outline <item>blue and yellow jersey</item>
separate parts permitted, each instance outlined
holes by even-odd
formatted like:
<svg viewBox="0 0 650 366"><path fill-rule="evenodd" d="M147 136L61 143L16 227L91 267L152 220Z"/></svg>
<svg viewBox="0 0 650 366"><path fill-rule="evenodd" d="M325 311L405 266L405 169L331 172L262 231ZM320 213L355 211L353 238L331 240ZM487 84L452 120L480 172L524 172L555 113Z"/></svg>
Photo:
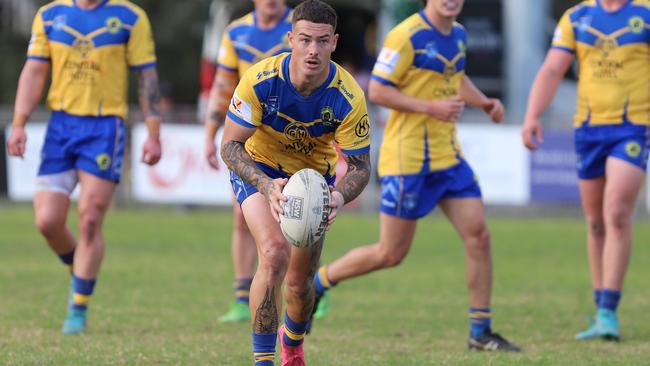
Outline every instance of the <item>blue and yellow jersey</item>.
<svg viewBox="0 0 650 366"><path fill-rule="evenodd" d="M287 38L287 34L291 29L292 25L290 15L292 10L288 8L278 23L273 29L266 30L262 30L257 27L255 12L251 12L229 24L224 33L222 39L218 57L218 66L237 73L241 76L254 64L261 60L281 53L290 51Z"/></svg>
<svg viewBox="0 0 650 366"><path fill-rule="evenodd" d="M107 116L114 115L126 119L128 111L127 99L128 75L128 68L139 69L155 66L156 61L153 38L149 21L144 11L135 5L125 0L105 0L97 7L91 10L85 10L76 6L73 0L58 0L40 8L34 19L31 38L28 50L28 58L51 62L52 80L47 100L50 109L80 116Z"/></svg>
<svg viewBox="0 0 650 366"><path fill-rule="evenodd" d="M420 99L435 100L457 97L462 80L465 74L466 52L466 32L460 24L455 24L449 35L442 34L429 21L422 11L409 17L389 32L373 69L372 78L384 84L394 86L406 95ZM414 174L445 169L458 163L462 155L458 141L455 124L438 120L424 114L391 110L382 142L378 167L380 176Z"/></svg>
<svg viewBox="0 0 650 366"><path fill-rule="evenodd" d="M561 49L576 54L579 71L577 110L574 122L576 128L584 123L589 125L620 124L626 121L635 124L650 125L650 0L630 0L618 11L610 13L605 11L597 0L588 0L570 9L562 17L556 29L551 48Z"/></svg>
<svg viewBox="0 0 650 366"><path fill-rule="evenodd" d="M345 155L356 155L369 152L369 122L364 93L351 75L336 63L330 62L329 75L323 84L308 97L302 96L291 83L289 72L290 53L286 53L263 60L252 67L242 77L234 93L227 115L236 122L248 128L256 128L255 132L247 141L245 146L254 161L268 165L290 176L302 168L313 168L328 178L335 175L338 154L332 142L337 143Z"/></svg>

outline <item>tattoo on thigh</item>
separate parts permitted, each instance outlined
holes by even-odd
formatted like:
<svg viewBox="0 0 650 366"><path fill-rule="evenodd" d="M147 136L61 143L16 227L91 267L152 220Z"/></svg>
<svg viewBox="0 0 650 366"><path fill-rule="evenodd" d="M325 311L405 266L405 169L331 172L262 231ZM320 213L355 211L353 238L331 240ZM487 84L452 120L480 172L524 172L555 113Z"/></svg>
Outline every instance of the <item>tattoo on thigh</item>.
<svg viewBox="0 0 650 366"><path fill-rule="evenodd" d="M256 311L254 323L254 332L260 334L271 334L277 332L278 326L278 315L275 297L275 288L273 287L267 287L265 293L263 301L259 306Z"/></svg>

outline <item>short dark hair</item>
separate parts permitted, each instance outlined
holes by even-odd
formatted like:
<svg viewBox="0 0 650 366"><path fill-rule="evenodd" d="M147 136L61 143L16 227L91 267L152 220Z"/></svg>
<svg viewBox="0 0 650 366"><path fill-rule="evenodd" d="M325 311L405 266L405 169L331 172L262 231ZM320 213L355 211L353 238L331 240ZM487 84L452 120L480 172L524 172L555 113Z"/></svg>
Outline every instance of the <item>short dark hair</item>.
<svg viewBox="0 0 650 366"><path fill-rule="evenodd" d="M306 0L298 5L293 11L292 24L295 25L298 21L303 20L315 23L324 24L328 24L332 26L334 30L336 30L337 24L337 15L334 9L328 4L319 0Z"/></svg>
<svg viewBox="0 0 650 366"><path fill-rule="evenodd" d="M421 0L422 3L425 7L427 5L427 1L429 0Z"/></svg>

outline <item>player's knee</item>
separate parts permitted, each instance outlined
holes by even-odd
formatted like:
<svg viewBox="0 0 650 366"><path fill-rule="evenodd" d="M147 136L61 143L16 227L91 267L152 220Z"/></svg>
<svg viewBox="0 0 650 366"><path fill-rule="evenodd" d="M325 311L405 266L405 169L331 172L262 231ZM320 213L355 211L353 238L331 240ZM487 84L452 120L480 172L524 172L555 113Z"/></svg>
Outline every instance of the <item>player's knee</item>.
<svg viewBox="0 0 650 366"><path fill-rule="evenodd" d="M86 239L90 240L98 235L100 231L101 225L101 214L96 210L86 210L80 214L79 221L79 225L80 235Z"/></svg>
<svg viewBox="0 0 650 366"><path fill-rule="evenodd" d="M406 256L407 252L406 250L402 250L399 246L395 246L390 248L386 248L379 246L380 253L379 268L394 267L400 265Z"/></svg>
<svg viewBox="0 0 650 366"><path fill-rule="evenodd" d="M264 270L263 272L267 273L271 281L276 282L281 281L285 274L289 263L290 253L290 249L285 241L276 240L278 242L270 243L261 250L259 261L259 267Z"/></svg>
<svg viewBox="0 0 650 366"><path fill-rule="evenodd" d="M52 215L38 214L35 217L35 224L38 230L43 236L47 237L51 237L64 228L65 224L65 220L63 216L61 217L57 217Z"/></svg>
<svg viewBox="0 0 650 366"><path fill-rule="evenodd" d="M479 254L489 253L491 244L490 235L488 228L485 224L481 224L471 229L464 239L466 244L467 249L470 254Z"/></svg>
<svg viewBox="0 0 650 366"><path fill-rule="evenodd" d="M597 217L599 218L589 218L588 217L587 222L589 233L592 237L600 238L604 238L605 236L605 223L603 218L601 217Z"/></svg>
<svg viewBox="0 0 650 366"><path fill-rule="evenodd" d="M311 294L312 278L308 278L307 276L290 276L288 275L285 280L285 286L286 290L295 296L302 299L306 299Z"/></svg>
<svg viewBox="0 0 650 366"><path fill-rule="evenodd" d="M614 204L609 206L605 213L605 220L608 226L616 230L625 230L631 226L631 218L632 214L628 208L623 205Z"/></svg>

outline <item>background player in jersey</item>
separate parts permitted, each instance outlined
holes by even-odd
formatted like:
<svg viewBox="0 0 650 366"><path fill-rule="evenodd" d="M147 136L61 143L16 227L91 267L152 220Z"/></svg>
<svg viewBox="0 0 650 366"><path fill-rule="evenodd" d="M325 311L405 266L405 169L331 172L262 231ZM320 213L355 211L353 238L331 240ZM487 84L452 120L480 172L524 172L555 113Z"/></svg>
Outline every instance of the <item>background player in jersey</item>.
<svg viewBox="0 0 650 366"><path fill-rule="evenodd" d="M464 28L454 21L463 7L463 1L429 0L422 11L413 15L398 25L389 33L373 70L369 91L370 101L390 108L391 112L380 151L379 172L382 188L379 242L354 249L329 265L322 267L314 277L319 298L337 282L399 264L410 250L418 220L439 205L462 239L465 245L470 308L471 330L468 344L470 349L516 351L520 349L491 330L490 302L492 283L492 268L489 231L486 225L481 193L474 174L462 155L457 137L455 123L466 103L481 108L497 123L502 120L504 109L499 100L488 98L476 88L464 72L465 61L466 35Z"/></svg>
<svg viewBox="0 0 650 366"><path fill-rule="evenodd" d="M205 155L209 165L215 169L220 169L216 154L215 135L224 121L227 108L238 80L252 65L263 59L289 50L286 40L287 34L291 29L290 10L282 0L254 0L255 10L230 24L224 32L219 53L217 74L211 90L206 123ZM224 322L232 322L250 320L250 313L248 307L250 286L257 262L257 252L254 240L246 224L238 204L233 204L234 222L231 246L235 279L235 300L231 305L228 312L219 319Z"/></svg>
<svg viewBox="0 0 650 366"><path fill-rule="evenodd" d="M577 166L582 204L587 226L587 244L594 298L598 311L592 326L577 335L578 339L606 338L619 339L619 325L616 312L631 252L632 218L635 202L645 176L650 140L650 2L634 0L592 0L583 2L567 11L561 19L555 33L552 45L532 87L522 134L525 146L532 150L538 148L535 139L542 143L541 116L550 104L561 80L575 57L579 65L577 112L574 119L576 152L578 156Z"/></svg>
<svg viewBox="0 0 650 366"><path fill-rule="evenodd" d="M256 242L259 255L259 265L251 286L250 301L253 329L253 347L256 365L272 365L282 304L281 285L285 279L284 298L287 304L284 325L280 328L282 365L305 365L302 343L314 302L313 277L317 267L323 240L310 247L300 248L291 246L283 236L278 221L285 199L281 192L289 176L306 167L316 169L332 185L338 156L333 141L340 145L349 169L332 191L328 226L333 223L339 208L359 195L369 180L369 124L364 94L350 74L329 59L337 44L336 14L330 6L318 0L307 0L294 9L291 32L288 37L292 52L261 61L245 73L236 89L227 115L221 152L222 157L232 171L231 180L246 221Z"/></svg>
<svg viewBox="0 0 650 366"><path fill-rule="evenodd" d="M127 117L127 65L138 74L140 101L150 131L143 149L142 162L151 165L157 163L161 155L159 136L160 119L157 106L159 97L155 52L149 20L143 10L127 1L99 0L59 0L40 8L34 20L27 60L19 80L11 135L8 141L8 153L13 156L22 156L25 151L26 136L24 127L40 98L48 76L48 70L52 68L52 80L47 101L48 106L53 112L49 122L37 179L37 190L34 201L36 225L50 247L70 269L72 274L71 297L63 329L63 334L76 334L85 330L88 303L92 294L104 253L103 220L116 186L119 182L124 148L125 129L124 121ZM78 182L81 188L78 205L79 225L79 237L75 237L66 224L70 194Z"/></svg>

